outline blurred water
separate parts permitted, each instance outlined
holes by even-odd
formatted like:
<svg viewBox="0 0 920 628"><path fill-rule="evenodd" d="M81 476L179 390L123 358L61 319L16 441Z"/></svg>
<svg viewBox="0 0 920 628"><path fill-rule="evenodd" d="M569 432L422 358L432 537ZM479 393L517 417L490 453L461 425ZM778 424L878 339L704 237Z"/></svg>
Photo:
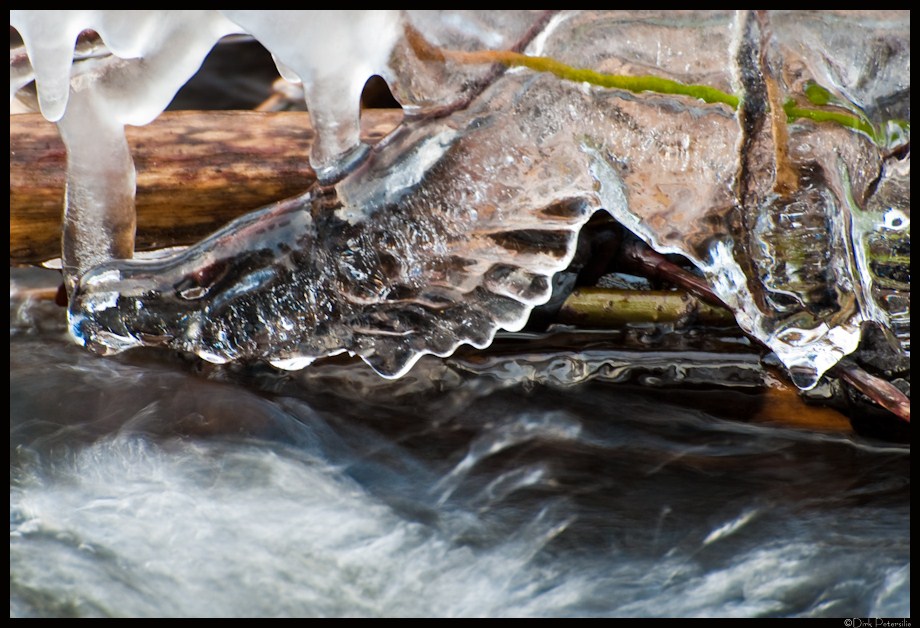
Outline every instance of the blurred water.
<svg viewBox="0 0 920 628"><path fill-rule="evenodd" d="M862 439L727 421L682 404L683 394L596 383L565 389L486 386L411 394L399 388L362 397L332 375L313 386L261 376L197 371L201 366L150 350L99 359L67 341L59 313L49 305L14 307L11 281L10 390L10 617L51 616L910 616L910 448Z"/></svg>

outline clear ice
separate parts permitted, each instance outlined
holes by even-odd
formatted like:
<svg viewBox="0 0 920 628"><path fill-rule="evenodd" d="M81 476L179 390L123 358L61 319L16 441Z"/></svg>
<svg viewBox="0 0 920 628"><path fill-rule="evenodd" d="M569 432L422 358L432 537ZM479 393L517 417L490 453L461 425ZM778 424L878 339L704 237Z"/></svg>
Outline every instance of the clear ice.
<svg viewBox="0 0 920 628"><path fill-rule="evenodd" d="M484 348L498 329L520 330L533 307L549 300L552 277L572 259L579 229L596 210L604 209L661 253L678 253L696 264L743 328L774 351L803 389L857 348L863 324L879 324L902 353L910 350L909 230L910 220L910 12L486 12L372 12L334 13L255 11L198 12L187 22L146 11L130 24L105 12L81 12L62 29L45 13L10 11L31 58L41 109L51 119L80 121L60 127L70 154L67 203L76 202L73 239L87 257L72 271L71 330L78 341L105 353L142 345L164 345L218 362L261 358L283 368L300 369L317 358L348 351L387 377L402 376L423 354L449 355L461 342ZM114 149L115 163L86 166L87 142L119 102L132 100L117 124L152 120L222 33L250 32L273 54L283 75L301 81L319 136L310 157L323 185L234 222L209 238L170 258L140 262L101 241L124 229L102 206L125 203L126 183L104 188L102 182L134 177L129 155ZM502 68L474 55L440 55L431 51L514 51L606 75L655 77L738 96L739 106L655 87L634 91L529 67ZM373 149L361 145L357 134L358 100L367 77L384 76L407 113L402 126ZM94 29L119 61L117 81L82 59L83 71L70 71L75 38L85 27ZM11 52L11 98L26 81ZM160 70L160 58L182 59L186 65ZM146 47L127 36L145 26Z"/></svg>
<svg viewBox="0 0 920 628"><path fill-rule="evenodd" d="M220 37L240 30L222 15L212 11L60 10L50 11L10 10L10 26L16 28L23 41L29 64L18 64L14 73L14 52L11 48L11 100L26 78L34 78L39 109L48 120L56 122L68 153L63 229L62 262L69 292L81 274L103 261L133 257L136 220L134 207L135 179L134 163L124 133L124 124L143 125L152 121L167 107L177 91L193 76Z"/></svg>

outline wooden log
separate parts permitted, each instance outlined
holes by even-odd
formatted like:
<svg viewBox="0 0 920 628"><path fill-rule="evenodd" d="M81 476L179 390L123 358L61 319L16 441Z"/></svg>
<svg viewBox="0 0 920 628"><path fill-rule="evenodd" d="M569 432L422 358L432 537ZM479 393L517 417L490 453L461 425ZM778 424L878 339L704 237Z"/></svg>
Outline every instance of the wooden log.
<svg viewBox="0 0 920 628"><path fill-rule="evenodd" d="M137 170L137 251L194 243L241 214L305 191L316 179L306 159L314 136L307 112L199 111L166 112L148 126L127 128L126 132ZM66 154L55 125L44 120L38 113L10 116L10 265L37 263L60 256ZM366 109L362 115L362 139L375 144L399 124L402 118L401 110Z"/></svg>

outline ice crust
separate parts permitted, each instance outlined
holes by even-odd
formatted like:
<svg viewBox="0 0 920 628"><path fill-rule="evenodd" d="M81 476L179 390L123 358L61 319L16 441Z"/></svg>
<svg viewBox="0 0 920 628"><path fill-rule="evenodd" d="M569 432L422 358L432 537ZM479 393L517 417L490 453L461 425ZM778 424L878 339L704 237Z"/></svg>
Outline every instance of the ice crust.
<svg viewBox="0 0 920 628"><path fill-rule="evenodd" d="M660 252L681 254L698 266L745 330L772 348L801 388L808 388L859 344L862 325L872 322L889 330L902 351L909 354L909 12L736 12L570 11L548 16L529 11L233 11L11 11L11 23L23 38L31 67L11 64L11 98L34 77L41 112L59 125L69 156L63 261L72 297L71 329L77 340L106 353L141 345L167 345L217 362L261 358L283 368L302 368L317 358L345 351L360 356L382 375L399 377L423 354L449 355L461 342L486 347L498 329L520 330L533 307L549 299L552 276L570 263L579 229L595 210L606 210ZM249 32L272 53L283 75L301 82L318 136L310 157L324 187L239 220L192 248L167 260L132 262L134 172L122 125L147 123L158 115L222 36ZM741 96L739 109L686 96L605 88L527 69L425 57L411 37L419 32L433 48L462 51L513 49L606 74L659 77L706 86ZM364 83L374 74L384 77L408 114L401 128L374 150L361 145L358 135L359 99ZM834 107L853 112L881 131L873 137L838 124L798 119L776 126L768 96L772 88L801 105L811 82L825 89ZM779 190L784 161L794 173L793 191Z"/></svg>

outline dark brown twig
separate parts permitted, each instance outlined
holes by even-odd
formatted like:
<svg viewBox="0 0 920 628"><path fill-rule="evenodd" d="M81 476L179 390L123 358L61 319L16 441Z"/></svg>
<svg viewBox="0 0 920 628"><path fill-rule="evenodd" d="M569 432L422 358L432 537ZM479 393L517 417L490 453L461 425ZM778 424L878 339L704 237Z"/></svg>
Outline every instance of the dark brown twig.
<svg viewBox="0 0 920 628"><path fill-rule="evenodd" d="M620 255L620 262L626 268L650 278L666 281L681 287L709 304L723 308L730 309L712 290L705 280L669 261L666 257L640 242L634 240L622 244Z"/></svg>

